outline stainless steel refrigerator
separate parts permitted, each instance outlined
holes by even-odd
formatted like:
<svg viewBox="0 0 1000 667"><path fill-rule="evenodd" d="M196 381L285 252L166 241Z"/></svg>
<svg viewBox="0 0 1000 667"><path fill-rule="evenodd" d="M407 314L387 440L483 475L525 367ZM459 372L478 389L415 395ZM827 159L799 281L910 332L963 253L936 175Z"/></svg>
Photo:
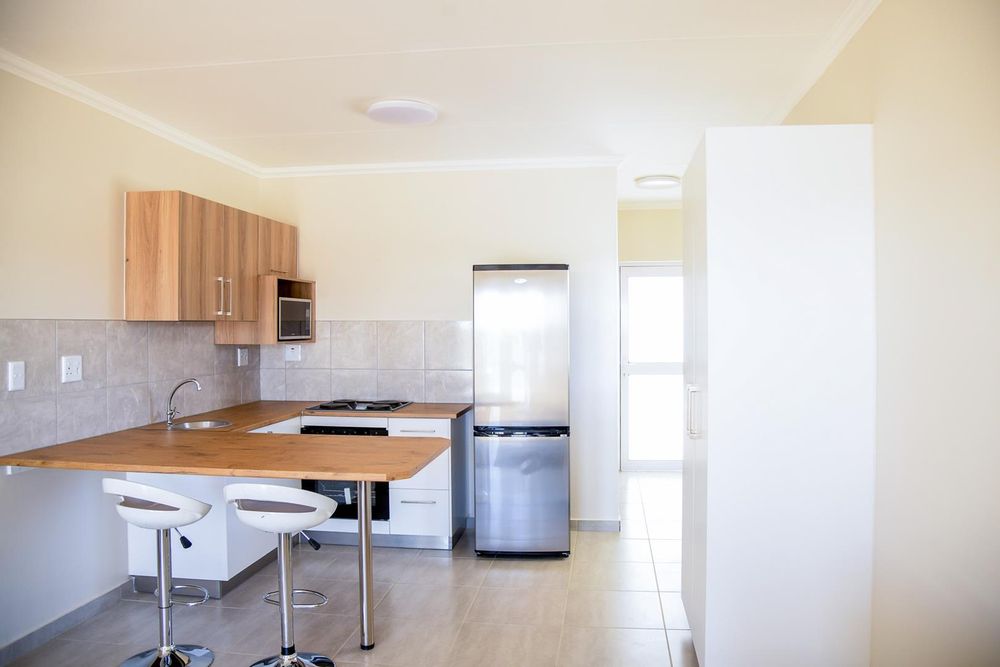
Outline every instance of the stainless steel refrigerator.
<svg viewBox="0 0 1000 667"><path fill-rule="evenodd" d="M569 316L568 265L558 264L474 265L474 372L475 548L478 553L568 554L570 547L569 511L570 459L569 397Z"/></svg>

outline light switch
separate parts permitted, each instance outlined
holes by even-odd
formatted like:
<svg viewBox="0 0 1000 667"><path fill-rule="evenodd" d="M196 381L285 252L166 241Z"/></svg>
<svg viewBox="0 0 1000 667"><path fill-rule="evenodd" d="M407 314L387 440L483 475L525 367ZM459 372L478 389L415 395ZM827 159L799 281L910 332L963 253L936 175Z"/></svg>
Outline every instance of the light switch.
<svg viewBox="0 0 1000 667"><path fill-rule="evenodd" d="M79 355L67 355L61 357L61 382L64 383L82 381L82 357Z"/></svg>
<svg viewBox="0 0 1000 667"><path fill-rule="evenodd" d="M240 367L247 366L249 362L249 352L248 348L241 347L237 349L237 366Z"/></svg>
<svg viewBox="0 0 1000 667"><path fill-rule="evenodd" d="M9 361L7 364L7 391L23 391L25 388L25 361Z"/></svg>
<svg viewBox="0 0 1000 667"><path fill-rule="evenodd" d="M302 349L301 345L296 344L294 345L285 345L285 361L301 361L301 355Z"/></svg>

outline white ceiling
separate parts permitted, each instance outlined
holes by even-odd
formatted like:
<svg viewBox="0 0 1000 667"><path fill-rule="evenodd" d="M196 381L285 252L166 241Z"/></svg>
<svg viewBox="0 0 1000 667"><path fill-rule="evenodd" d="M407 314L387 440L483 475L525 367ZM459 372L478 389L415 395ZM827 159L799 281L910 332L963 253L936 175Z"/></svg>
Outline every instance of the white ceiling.
<svg viewBox="0 0 1000 667"><path fill-rule="evenodd" d="M706 126L770 123L779 118L870 11L871 0L421 0L344 1L340 0L87 0L0 0L1 48L263 168L308 167L456 161L570 161L575 158L622 156L619 195L624 200L663 199L665 194L635 189L631 178L646 173L681 173ZM369 103L383 97L412 97L438 105L442 117L430 127L391 128L371 121L362 113Z"/></svg>

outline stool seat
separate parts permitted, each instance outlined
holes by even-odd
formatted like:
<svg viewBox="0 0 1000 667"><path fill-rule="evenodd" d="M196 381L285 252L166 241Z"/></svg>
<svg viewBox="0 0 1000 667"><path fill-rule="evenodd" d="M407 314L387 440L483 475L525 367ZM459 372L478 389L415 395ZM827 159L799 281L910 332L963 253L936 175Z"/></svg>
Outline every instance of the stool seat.
<svg viewBox="0 0 1000 667"><path fill-rule="evenodd" d="M264 484L240 483L227 485L224 490L226 502L233 503L236 509L237 518L244 523L261 531L282 534L295 534L314 527L329 519L338 506L336 501L320 494L296 488Z"/></svg>
<svg viewBox="0 0 1000 667"><path fill-rule="evenodd" d="M143 528L158 530L168 530L191 524L203 518L212 509L210 505L195 499L148 485L121 479L105 478L102 482L103 491L108 494L121 496L116 508L120 516L127 522Z"/></svg>

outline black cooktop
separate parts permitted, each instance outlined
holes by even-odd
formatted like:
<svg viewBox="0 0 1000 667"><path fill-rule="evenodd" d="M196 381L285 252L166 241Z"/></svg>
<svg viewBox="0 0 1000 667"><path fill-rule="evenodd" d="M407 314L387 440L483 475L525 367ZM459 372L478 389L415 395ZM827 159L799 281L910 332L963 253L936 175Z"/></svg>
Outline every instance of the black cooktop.
<svg viewBox="0 0 1000 667"><path fill-rule="evenodd" d="M347 399L338 399L308 408L308 410L349 411L382 412L395 411L411 404L413 402L391 400L371 401Z"/></svg>

